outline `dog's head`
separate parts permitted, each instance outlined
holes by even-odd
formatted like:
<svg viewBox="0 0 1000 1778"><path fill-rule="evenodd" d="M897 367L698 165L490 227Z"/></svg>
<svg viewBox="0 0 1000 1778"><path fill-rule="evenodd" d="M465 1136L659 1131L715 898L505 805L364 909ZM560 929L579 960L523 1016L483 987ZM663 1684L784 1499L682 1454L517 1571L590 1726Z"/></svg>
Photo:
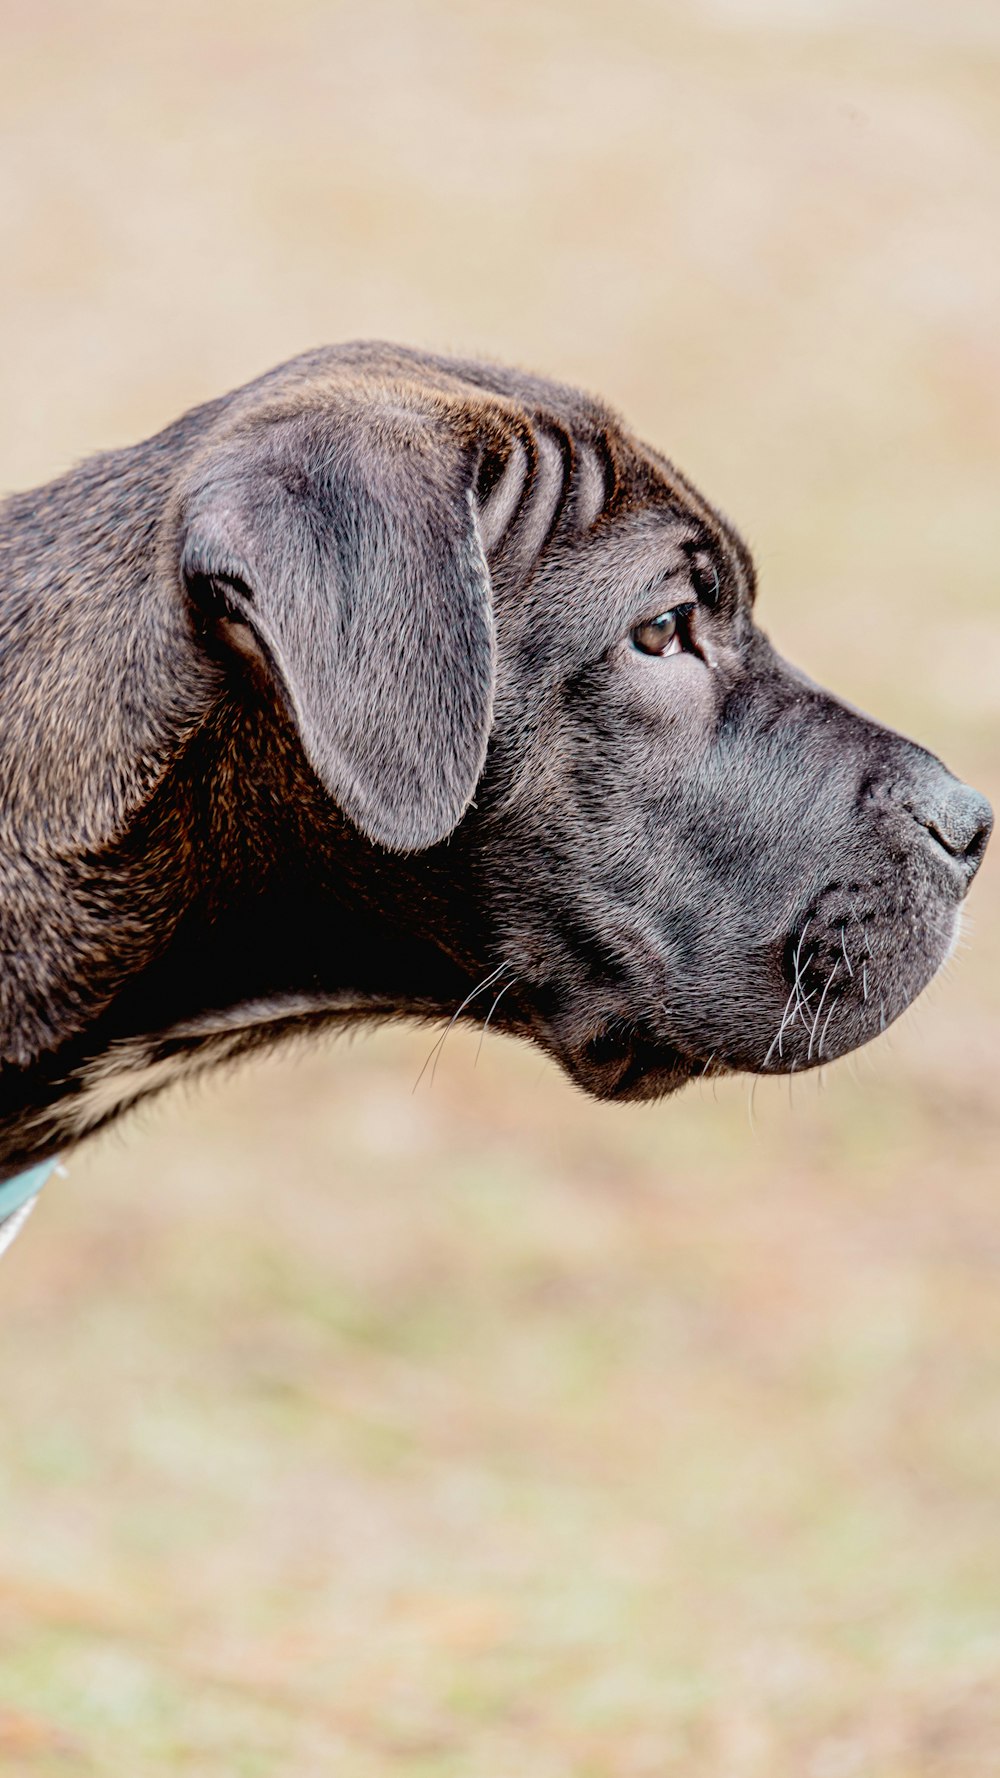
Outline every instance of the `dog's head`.
<svg viewBox="0 0 1000 1778"><path fill-rule="evenodd" d="M875 1036L911 1002L945 958L990 830L989 806L926 752L835 699L779 658L755 623L753 564L738 536L673 467L582 394L516 373L367 345L312 354L101 466L47 490L41 507L62 568L39 597L51 617L45 669L30 656L43 637L29 594L44 557L36 519L5 625L23 652L19 829L36 896L9 878L0 905L9 932L49 915L32 940L38 958L0 1001L12 1157L90 1127L176 1070L305 1021L391 1012L481 1019L539 1042L588 1090L606 1097L652 1097L710 1070L790 1071L836 1057ZM59 680L48 728L37 686ZM7 507L8 536L18 536L27 508Z"/></svg>

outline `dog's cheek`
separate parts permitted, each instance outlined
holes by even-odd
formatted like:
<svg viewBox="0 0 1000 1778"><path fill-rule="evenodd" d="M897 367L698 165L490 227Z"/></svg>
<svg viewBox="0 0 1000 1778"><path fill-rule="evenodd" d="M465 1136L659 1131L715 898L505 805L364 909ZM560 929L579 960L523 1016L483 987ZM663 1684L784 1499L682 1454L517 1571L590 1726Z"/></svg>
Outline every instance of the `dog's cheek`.
<svg viewBox="0 0 1000 1778"><path fill-rule="evenodd" d="M669 747L678 728L691 739L701 731L706 737L710 734L716 702L716 690L712 670L700 656L685 652L659 657L644 654L627 641L619 645L609 663L613 676L612 701L622 721L642 720L651 734L659 732Z"/></svg>

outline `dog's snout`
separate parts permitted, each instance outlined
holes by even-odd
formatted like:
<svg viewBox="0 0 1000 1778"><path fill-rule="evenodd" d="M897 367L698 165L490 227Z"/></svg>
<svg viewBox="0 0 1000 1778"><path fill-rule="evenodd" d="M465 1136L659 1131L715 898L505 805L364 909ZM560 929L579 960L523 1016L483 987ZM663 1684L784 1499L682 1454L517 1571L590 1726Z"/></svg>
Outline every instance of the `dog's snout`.
<svg viewBox="0 0 1000 1778"><path fill-rule="evenodd" d="M987 799L971 787L943 773L933 793L912 806L911 813L939 847L962 866L971 882L983 857L993 827L993 811Z"/></svg>

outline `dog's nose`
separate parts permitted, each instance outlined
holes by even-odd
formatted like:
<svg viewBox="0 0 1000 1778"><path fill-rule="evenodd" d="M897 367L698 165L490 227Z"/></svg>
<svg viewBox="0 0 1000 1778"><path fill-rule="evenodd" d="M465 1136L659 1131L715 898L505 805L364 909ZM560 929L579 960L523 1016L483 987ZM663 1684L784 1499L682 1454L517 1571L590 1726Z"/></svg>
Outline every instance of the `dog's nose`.
<svg viewBox="0 0 1000 1778"><path fill-rule="evenodd" d="M993 813L989 802L980 793L943 772L933 793L912 809L914 817L937 845L961 866L970 882L978 869L993 827Z"/></svg>

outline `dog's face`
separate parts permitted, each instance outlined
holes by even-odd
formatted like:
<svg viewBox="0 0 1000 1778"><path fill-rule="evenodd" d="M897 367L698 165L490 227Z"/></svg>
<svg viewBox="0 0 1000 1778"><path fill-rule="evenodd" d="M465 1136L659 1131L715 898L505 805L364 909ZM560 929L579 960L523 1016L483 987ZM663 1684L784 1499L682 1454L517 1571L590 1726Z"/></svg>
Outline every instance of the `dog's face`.
<svg viewBox="0 0 1000 1778"><path fill-rule="evenodd" d="M874 1037L910 1004L950 952L961 902L989 837L989 810L924 751L841 704L780 659L753 621L746 557L723 532L710 539L683 515L628 519L584 560L595 585L615 592L599 602L600 624L585 639L571 633L581 562L568 556L535 588L504 698L483 793L500 948L516 980L497 1010L522 998L530 1025L581 1085L602 1096L648 1098L672 1089L693 1075L726 1069L787 1073L833 1059Z"/></svg>
<svg viewBox="0 0 1000 1778"><path fill-rule="evenodd" d="M79 717L78 918L63 908L47 1006L9 996L2 1083L16 1083L7 1152L19 1156L90 1128L176 1071L302 1022L397 1012L481 1020L539 1042L588 1090L604 1097L651 1098L711 1070L792 1071L838 1056L873 1037L909 1004L943 961L990 830L989 806L923 750L840 703L780 659L754 622L751 558L735 533L667 462L629 436L605 409L572 391L513 373L368 346L313 354L121 458L115 525L129 527L128 563L96 609L92 655L64 666L90 679ZM88 585L107 575L107 523L80 538ZM90 709L100 689L130 705L116 712L117 754Z"/></svg>
<svg viewBox="0 0 1000 1778"><path fill-rule="evenodd" d="M606 504L602 523L582 527L570 509L527 593L505 615L496 729L480 802L488 895L506 968L489 991L501 1023L522 1021L585 1088L602 1096L652 1098L708 1071L789 1072L839 1056L881 1032L925 986L953 945L962 900L989 838L989 807L926 752L834 699L781 659L754 623L752 566L740 540L656 459L629 442L625 500Z"/></svg>

